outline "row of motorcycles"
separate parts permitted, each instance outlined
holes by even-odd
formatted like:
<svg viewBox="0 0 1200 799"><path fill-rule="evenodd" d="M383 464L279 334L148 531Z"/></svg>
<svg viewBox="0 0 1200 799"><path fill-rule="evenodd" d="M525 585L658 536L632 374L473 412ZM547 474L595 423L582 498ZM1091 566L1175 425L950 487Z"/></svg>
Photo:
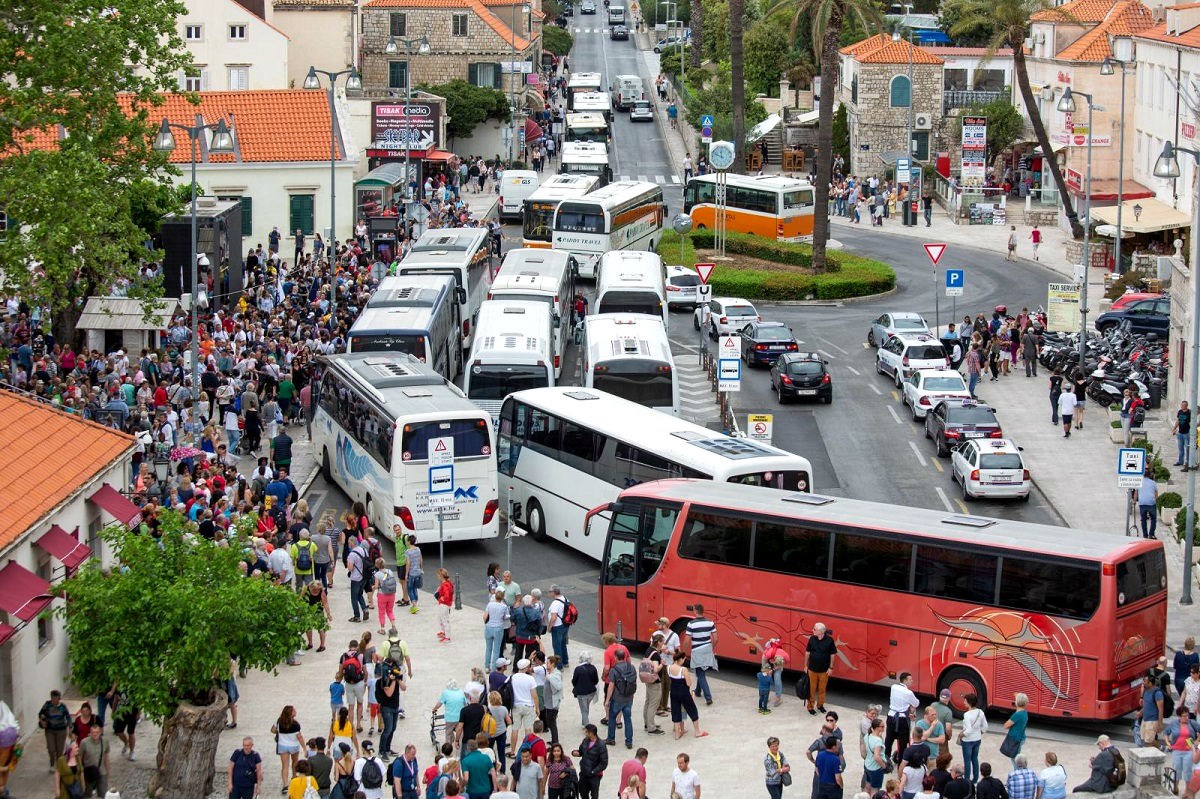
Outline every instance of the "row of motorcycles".
<svg viewBox="0 0 1200 799"><path fill-rule="evenodd" d="M1169 347L1154 334L1133 334L1127 321L1103 334L1096 332L1088 332L1083 362L1080 363L1079 333L1040 331L1043 343L1039 357L1040 363L1049 370L1061 369L1063 375L1072 378L1082 373L1088 376L1087 396L1097 403L1107 406L1121 403L1125 388L1134 389L1148 408L1159 408L1166 391L1166 383L1169 365Z"/></svg>

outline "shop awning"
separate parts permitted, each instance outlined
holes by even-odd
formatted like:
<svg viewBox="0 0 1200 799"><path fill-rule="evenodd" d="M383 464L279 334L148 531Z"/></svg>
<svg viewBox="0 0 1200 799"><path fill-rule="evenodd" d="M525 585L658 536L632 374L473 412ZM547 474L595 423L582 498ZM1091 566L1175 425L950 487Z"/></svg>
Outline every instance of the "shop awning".
<svg viewBox="0 0 1200 799"><path fill-rule="evenodd" d="M0 644L2 644L12 637L16 633L16 629L10 625L4 623L0 623Z"/></svg>
<svg viewBox="0 0 1200 799"><path fill-rule="evenodd" d="M1093 180L1091 186L1092 202L1116 202L1118 195L1118 181L1114 179L1107 180ZM1123 201L1132 201L1155 197L1155 192L1134 180L1128 178L1122 183L1123 187L1120 193ZM1073 185L1069 190L1073 196L1082 197L1083 193L1082 189L1076 190Z"/></svg>
<svg viewBox="0 0 1200 799"><path fill-rule="evenodd" d="M443 162L448 161L454 157L454 154L448 151L440 150L429 150L423 155L423 160L428 161L432 161Z"/></svg>
<svg viewBox="0 0 1200 799"><path fill-rule="evenodd" d="M36 545L40 547L62 563L69 571L75 569L92 554L91 548L79 541L76 535L69 533L58 525L52 525L48 532L36 541Z"/></svg>
<svg viewBox="0 0 1200 799"><path fill-rule="evenodd" d="M1062 144L1052 143L1051 148L1053 153L1059 153L1066 149L1066 145ZM1030 155L1035 156L1040 156L1043 154L1039 145L1031 151Z"/></svg>
<svg viewBox="0 0 1200 799"><path fill-rule="evenodd" d="M103 484L101 488L89 497L89 501L96 505L115 519L125 525L133 525L139 518L141 514L140 509L108 484Z"/></svg>
<svg viewBox="0 0 1200 799"><path fill-rule="evenodd" d="M542 136L542 128L533 120L529 118L525 118L525 142L533 142Z"/></svg>
<svg viewBox="0 0 1200 799"><path fill-rule="evenodd" d="M1192 221L1190 216L1154 198L1145 198L1136 200L1127 200L1122 203L1122 230L1137 233L1151 233L1173 229L1190 227ZM1092 208L1093 221L1115 225L1117 220L1117 205L1109 207ZM1140 212L1135 213L1134 206L1140 206Z"/></svg>
<svg viewBox="0 0 1200 799"><path fill-rule="evenodd" d="M52 600L49 583L12 560L0 572L0 609L25 622L33 620Z"/></svg>

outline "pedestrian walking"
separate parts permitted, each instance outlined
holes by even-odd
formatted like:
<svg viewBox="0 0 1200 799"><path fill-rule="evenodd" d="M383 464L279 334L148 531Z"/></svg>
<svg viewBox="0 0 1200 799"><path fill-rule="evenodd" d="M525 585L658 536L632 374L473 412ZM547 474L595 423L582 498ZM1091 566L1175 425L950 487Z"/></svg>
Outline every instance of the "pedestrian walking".
<svg viewBox="0 0 1200 799"><path fill-rule="evenodd" d="M1086 390L1089 379L1087 372L1082 368L1077 368L1074 374L1073 381L1073 387L1075 395L1074 418L1075 429L1082 429L1086 399Z"/></svg>
<svg viewBox="0 0 1200 799"><path fill-rule="evenodd" d="M451 630L450 615L454 600L454 586L449 573L446 569L440 568L436 571L436 575L439 579L439 585L435 593L439 628L438 638L441 643L449 643L451 639Z"/></svg>
<svg viewBox="0 0 1200 799"><path fill-rule="evenodd" d="M1063 387L1064 379L1062 374L1061 367L1056 366L1049 380L1049 396L1052 413L1052 425L1058 426L1059 422L1058 400L1063 392Z"/></svg>
<svg viewBox="0 0 1200 799"><path fill-rule="evenodd" d="M701 793L701 782L699 774L690 765L690 755L681 752L677 757L676 764L672 777L672 788L668 796L677 796L681 799L700 799Z"/></svg>
<svg viewBox="0 0 1200 799"><path fill-rule="evenodd" d="M585 737L571 754L579 760L579 799L600 799L600 784L604 773L608 765L608 754L605 742L600 740L595 725L589 724L584 727ZM523 750L522 756L529 750Z"/></svg>
<svg viewBox="0 0 1200 799"><path fill-rule="evenodd" d="M1150 474L1144 474L1141 485L1136 489L1140 523L1143 538L1156 539L1157 515L1157 502L1159 491L1158 485Z"/></svg>
<svg viewBox="0 0 1200 799"><path fill-rule="evenodd" d="M810 688L807 700L807 709L810 715L815 715L818 711L822 713L826 712L824 705L828 680L832 673L832 662L838 651L832 635L828 634L825 624L818 622L814 626L806 645L805 658L805 670L809 678Z"/></svg>
<svg viewBox="0 0 1200 799"><path fill-rule="evenodd" d="M578 703L581 715L581 726L588 726L591 705L595 702L600 681L597 669L591 662L591 653L587 650L583 650L578 653L579 662L571 674L572 692Z"/></svg>
<svg viewBox="0 0 1200 799"><path fill-rule="evenodd" d="M69 729L71 724L71 718L70 711L62 701L62 693L58 690L52 690L48 701L43 704L38 714L38 725L44 732L45 741L50 765L53 769L59 758L66 750Z"/></svg>
<svg viewBox="0 0 1200 799"><path fill-rule="evenodd" d="M1017 244L1017 238L1015 224L1010 227L1010 233L1007 242L1007 252L1005 258L1006 261L1011 261L1015 260L1015 255Z"/></svg>
<svg viewBox="0 0 1200 799"><path fill-rule="evenodd" d="M255 799L259 794L262 781L262 757L255 751L253 738L247 736L243 738L241 747L232 753L227 771L227 792L230 799Z"/></svg>
<svg viewBox="0 0 1200 799"><path fill-rule="evenodd" d="M923 210L927 228L931 226L932 210L933 199L931 194L925 194L922 198Z"/></svg>
<svg viewBox="0 0 1200 799"><path fill-rule="evenodd" d="M1039 339L1032 326L1027 324L1020 338L1021 357L1025 367L1026 377L1037 377Z"/></svg>
<svg viewBox="0 0 1200 799"><path fill-rule="evenodd" d="M1072 391L1065 391L1059 396L1058 403L1058 410L1064 430L1064 437L1070 437L1075 412L1079 409L1076 394Z"/></svg>
<svg viewBox="0 0 1200 799"><path fill-rule="evenodd" d="M704 615L704 606L696 602L694 606L694 618L686 625L686 632L691 644L691 668L696 672L696 686L693 693L697 697L703 695L707 705L712 705L713 701L706 675L707 670L717 670L718 666L714 654L714 647L717 641L717 632L715 623Z"/></svg>
<svg viewBox="0 0 1200 799"><path fill-rule="evenodd" d="M415 534L411 534L406 537L408 546L405 552L405 569L404 576L406 591L410 609L410 614L417 614L419 610L419 591L423 584L423 555L418 545Z"/></svg>
<svg viewBox="0 0 1200 799"><path fill-rule="evenodd" d="M281 783L287 786L299 760L299 755L304 747L304 740L294 706L286 705L275 723L271 728L271 732L276 736L276 746L281 765Z"/></svg>
<svg viewBox="0 0 1200 799"><path fill-rule="evenodd" d="M1037 225L1035 224L1030 234L1033 256L1035 261L1039 260L1039 249L1042 239L1042 235Z"/></svg>
<svg viewBox="0 0 1200 799"><path fill-rule="evenodd" d="M1171 432L1175 435L1177 446L1177 459L1174 465L1183 467L1182 471L1188 471L1191 465L1191 460L1188 446L1190 434L1192 427L1192 413L1187 401L1180 402L1180 407L1176 414L1176 419Z"/></svg>
<svg viewBox="0 0 1200 799"><path fill-rule="evenodd" d="M616 649L615 654L616 662L609 670L606 685L607 725L606 746L615 746L615 733L619 715L624 719L625 743L627 749L632 749L633 734L632 709L638 682L637 672L629 662L627 652L623 649Z"/></svg>
<svg viewBox="0 0 1200 799"><path fill-rule="evenodd" d="M793 782L790 774L791 768L786 757L780 750L780 742L777 737L772 736L767 739L768 752L764 760L766 790L770 799L782 799L784 786Z"/></svg>
<svg viewBox="0 0 1200 799"><path fill-rule="evenodd" d="M980 349L980 345L976 342L972 342L971 347L967 354L965 361L968 375L968 389L971 396L976 397L975 390L982 376L982 355Z"/></svg>

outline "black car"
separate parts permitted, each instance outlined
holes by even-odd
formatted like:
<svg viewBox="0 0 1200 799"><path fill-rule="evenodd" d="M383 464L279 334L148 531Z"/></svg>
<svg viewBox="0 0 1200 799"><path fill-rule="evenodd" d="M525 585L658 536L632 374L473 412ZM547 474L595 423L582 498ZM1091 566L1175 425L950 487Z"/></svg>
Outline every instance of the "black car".
<svg viewBox="0 0 1200 799"><path fill-rule="evenodd" d="M1168 339L1170 316L1170 300L1165 297L1154 298L1133 302L1117 310L1112 310L1098 316L1095 323L1096 329L1103 333L1110 328L1119 326L1127 321L1131 332L1138 334L1156 333L1162 341Z"/></svg>
<svg viewBox="0 0 1200 799"><path fill-rule="evenodd" d="M925 436L934 440L938 457L949 457L951 447L965 440L989 438L998 439L1003 437L1001 426L996 418L994 409L973 399L947 399L938 404L925 415Z"/></svg>
<svg viewBox="0 0 1200 799"><path fill-rule="evenodd" d="M776 393L779 403L783 404L792 399L810 397L822 400L827 404L831 403L833 394L832 378L827 368L827 363L818 353L808 352L789 352L779 356L773 365L770 374L772 389Z"/></svg>
<svg viewBox="0 0 1200 799"><path fill-rule="evenodd" d="M629 29L624 25L615 25L610 30L610 38L613 40L629 40Z"/></svg>
<svg viewBox="0 0 1200 799"><path fill-rule="evenodd" d="M739 331L742 361L750 367L762 364L769 365L785 352L794 352L798 350L798 343L790 328L783 323L756 321L745 325Z"/></svg>

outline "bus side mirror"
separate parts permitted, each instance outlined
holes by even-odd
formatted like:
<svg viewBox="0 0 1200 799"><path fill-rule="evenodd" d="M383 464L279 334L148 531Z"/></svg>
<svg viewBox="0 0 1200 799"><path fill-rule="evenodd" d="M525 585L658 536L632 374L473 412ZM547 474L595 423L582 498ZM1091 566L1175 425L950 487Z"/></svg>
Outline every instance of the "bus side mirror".
<svg viewBox="0 0 1200 799"><path fill-rule="evenodd" d="M456 293L457 299L460 305L466 303L468 298L466 289L460 287L456 289Z"/></svg>

